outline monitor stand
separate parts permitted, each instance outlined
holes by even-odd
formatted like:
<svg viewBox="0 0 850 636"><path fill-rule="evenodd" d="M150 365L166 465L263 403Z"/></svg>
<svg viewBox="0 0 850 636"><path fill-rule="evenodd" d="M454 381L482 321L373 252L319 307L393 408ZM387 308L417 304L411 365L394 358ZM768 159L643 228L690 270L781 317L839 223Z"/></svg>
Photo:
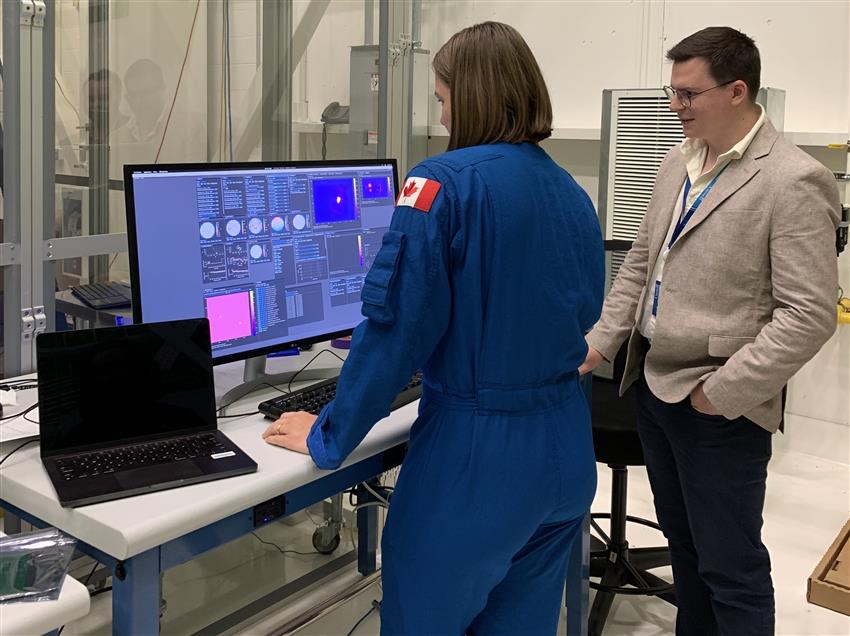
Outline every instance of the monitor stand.
<svg viewBox="0 0 850 636"><path fill-rule="evenodd" d="M268 374L266 372L266 356L259 356L245 360L243 374L243 382L226 392L219 400L219 408L223 409L260 387L268 385L276 386L289 383L297 373L298 381L322 380L336 377L339 373L340 367L307 369Z"/></svg>

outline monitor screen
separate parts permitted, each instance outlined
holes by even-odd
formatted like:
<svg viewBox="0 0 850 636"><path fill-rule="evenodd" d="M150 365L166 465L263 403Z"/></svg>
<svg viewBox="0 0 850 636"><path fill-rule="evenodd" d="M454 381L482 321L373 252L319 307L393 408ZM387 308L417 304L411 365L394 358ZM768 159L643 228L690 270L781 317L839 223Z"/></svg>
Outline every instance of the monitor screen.
<svg viewBox="0 0 850 636"><path fill-rule="evenodd" d="M260 355L298 343L308 343L347 334L361 321L361 287L392 219L397 191L395 160L353 160L349 161L125 166L125 188L134 318L135 322L152 322L199 317L209 318L214 361L220 363Z"/></svg>

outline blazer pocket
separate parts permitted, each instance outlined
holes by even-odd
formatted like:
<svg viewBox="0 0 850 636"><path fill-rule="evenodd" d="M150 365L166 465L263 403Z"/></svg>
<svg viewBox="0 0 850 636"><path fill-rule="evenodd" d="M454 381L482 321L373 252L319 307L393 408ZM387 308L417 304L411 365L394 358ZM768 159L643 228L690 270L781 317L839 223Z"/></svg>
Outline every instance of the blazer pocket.
<svg viewBox="0 0 850 636"><path fill-rule="evenodd" d="M754 342L755 338L751 337L724 336L718 335L710 335L708 341L708 352L710 357L725 358L730 357L747 344Z"/></svg>
<svg viewBox="0 0 850 636"><path fill-rule="evenodd" d="M362 313L368 318L382 324L392 324L395 319L395 312L389 301L391 290L396 279L400 260L404 250L405 234L394 230L389 230L383 235L382 245L365 279L361 293L363 305Z"/></svg>

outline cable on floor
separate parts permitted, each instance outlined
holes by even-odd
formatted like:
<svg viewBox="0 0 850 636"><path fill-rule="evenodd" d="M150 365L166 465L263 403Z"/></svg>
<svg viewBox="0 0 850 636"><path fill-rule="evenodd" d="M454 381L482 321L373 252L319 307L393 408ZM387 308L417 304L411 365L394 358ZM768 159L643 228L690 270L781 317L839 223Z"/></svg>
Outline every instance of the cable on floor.
<svg viewBox="0 0 850 636"><path fill-rule="evenodd" d="M377 600L372 600L372 606L354 625L351 629L346 636L352 636L358 627L370 616L373 611L380 609L380 604L381 602Z"/></svg>
<svg viewBox="0 0 850 636"><path fill-rule="evenodd" d="M251 534L258 540L262 543L274 547L282 554L288 554L288 553L301 555L306 556L310 556L320 554L318 551L307 552L303 552L295 550L289 549L285 549L281 548L278 544L262 539L259 535L252 531Z"/></svg>

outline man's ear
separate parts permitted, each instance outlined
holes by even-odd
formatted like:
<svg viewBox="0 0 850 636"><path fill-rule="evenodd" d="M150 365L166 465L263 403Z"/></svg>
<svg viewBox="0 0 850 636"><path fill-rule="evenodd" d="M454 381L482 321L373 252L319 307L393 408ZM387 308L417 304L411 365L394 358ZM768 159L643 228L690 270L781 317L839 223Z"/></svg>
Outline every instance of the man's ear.
<svg viewBox="0 0 850 636"><path fill-rule="evenodd" d="M749 92L747 84L741 80L737 80L732 84L733 96L733 103L738 104L748 99L748 92Z"/></svg>

